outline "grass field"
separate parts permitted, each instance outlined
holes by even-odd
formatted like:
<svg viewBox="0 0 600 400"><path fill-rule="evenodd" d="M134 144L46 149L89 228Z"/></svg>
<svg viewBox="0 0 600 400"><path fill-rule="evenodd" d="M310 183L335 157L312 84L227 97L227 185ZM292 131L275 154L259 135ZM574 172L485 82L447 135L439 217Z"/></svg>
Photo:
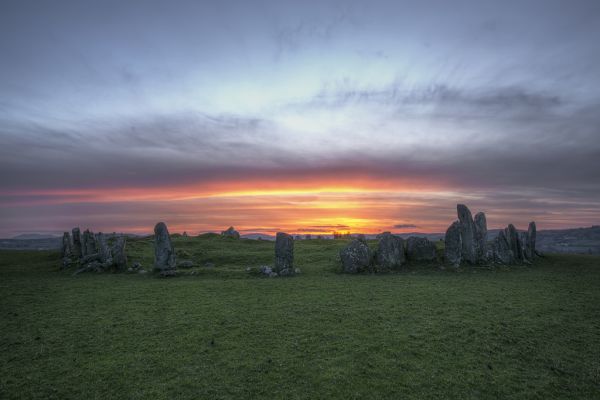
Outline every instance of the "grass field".
<svg viewBox="0 0 600 400"><path fill-rule="evenodd" d="M72 271L59 271L59 254L52 252L0 251L0 399L136 399L314 398L490 399L600 398L600 258L591 256L547 256L532 267L462 269L458 271L414 267L399 273L354 276L338 274L337 250L346 243L342 240L316 240L296 242L296 263L303 273L293 278L262 278L245 272L246 267L272 263L274 242L229 239L207 236L200 238L175 237L174 243L183 258L216 265L182 271L182 276L162 280L151 274L83 274L72 277ZM128 242L130 263L139 260L146 268L152 264L152 241L143 239Z"/></svg>

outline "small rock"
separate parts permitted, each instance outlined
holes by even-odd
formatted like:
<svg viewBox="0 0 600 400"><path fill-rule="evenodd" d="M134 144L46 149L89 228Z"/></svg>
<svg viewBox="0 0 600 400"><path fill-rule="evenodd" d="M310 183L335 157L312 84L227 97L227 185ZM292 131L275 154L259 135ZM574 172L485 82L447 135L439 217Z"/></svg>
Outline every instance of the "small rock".
<svg viewBox="0 0 600 400"><path fill-rule="evenodd" d="M299 268L295 268L294 272L296 273L294 274L301 274L301 269Z"/></svg>
<svg viewBox="0 0 600 400"><path fill-rule="evenodd" d="M184 268L184 269L188 268L192 268L196 265L195 264L193 261L189 260L181 260L177 265L178 268Z"/></svg>
<svg viewBox="0 0 600 400"><path fill-rule="evenodd" d="M259 268L260 273L261 273L265 275L271 275L273 272L272 268L268 266L263 266Z"/></svg>

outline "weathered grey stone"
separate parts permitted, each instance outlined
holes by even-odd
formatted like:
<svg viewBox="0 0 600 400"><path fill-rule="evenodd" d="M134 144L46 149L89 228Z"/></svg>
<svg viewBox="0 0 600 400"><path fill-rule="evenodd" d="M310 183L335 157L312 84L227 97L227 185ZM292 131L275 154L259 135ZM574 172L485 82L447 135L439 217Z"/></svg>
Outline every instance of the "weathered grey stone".
<svg viewBox="0 0 600 400"><path fill-rule="evenodd" d="M235 230L233 226L231 226L226 230L221 232L221 235L226 237L230 237L235 239L239 239L240 237L240 236L239 232Z"/></svg>
<svg viewBox="0 0 600 400"><path fill-rule="evenodd" d="M447 230L445 234L445 248L444 252L446 261L456 267L460 266L462 259L462 242L460 225L460 221L454 221Z"/></svg>
<svg viewBox="0 0 600 400"><path fill-rule="evenodd" d="M72 252L74 257L78 259L81 258L82 254L82 249L81 236L80 229L77 227L72 229L72 239L73 243Z"/></svg>
<svg viewBox="0 0 600 400"><path fill-rule="evenodd" d="M92 232L87 229L83 232L81 243L82 241L82 257L88 255L92 254L97 253L97 249L95 239L93 232Z"/></svg>
<svg viewBox="0 0 600 400"><path fill-rule="evenodd" d="M477 262L477 257L475 245L475 225L470 211L466 205L462 204L457 204L457 212L460 223L460 227L462 250L461 252L462 260L473 264Z"/></svg>
<svg viewBox="0 0 600 400"><path fill-rule="evenodd" d="M480 212L475 215L474 222L474 238L476 261L477 263L481 263L486 261L486 253L487 235L488 237L487 228L487 223L485 214L482 212Z"/></svg>
<svg viewBox="0 0 600 400"><path fill-rule="evenodd" d="M100 260L103 264L112 265L112 254L107 242L106 236L101 232L96 235L96 243L98 251L100 255Z"/></svg>
<svg viewBox="0 0 600 400"><path fill-rule="evenodd" d="M404 246L404 241L403 239L388 232L381 234L378 242L377 261L380 266L384 268L396 269L402 267L406 262L406 256Z"/></svg>
<svg viewBox="0 0 600 400"><path fill-rule="evenodd" d="M426 238L422 237L409 237L407 240L407 257L409 261L414 262L423 262L434 261L436 258L436 249L435 244Z"/></svg>
<svg viewBox="0 0 600 400"><path fill-rule="evenodd" d="M286 269L289 269L290 275L293 274L294 245L294 241L292 236L288 234L281 232L276 233L275 250L275 260L274 271L278 273Z"/></svg>
<svg viewBox="0 0 600 400"><path fill-rule="evenodd" d="M339 252L342 264L343 272L348 273L356 273L370 270L371 266L371 253L369 247L364 243L359 240L355 239Z"/></svg>
<svg viewBox="0 0 600 400"><path fill-rule="evenodd" d="M515 263L519 263L523 261L523 253L521 241L518 232L513 224L509 224L505 231L505 235L511 251L513 255L514 261Z"/></svg>
<svg viewBox="0 0 600 400"><path fill-rule="evenodd" d="M170 276L173 275L167 272L176 270L176 260L175 251L171 243L170 236L166 224L162 222L160 222L155 225L154 231L155 235L154 239L155 251L155 256L154 269L161 272L161 276Z"/></svg>
<svg viewBox="0 0 600 400"><path fill-rule="evenodd" d="M533 261L536 256L536 223L533 221L529 223L529 224L524 245L525 249L525 256L529 261Z"/></svg>
<svg viewBox="0 0 600 400"><path fill-rule="evenodd" d="M80 260L80 264L83 265L87 264L91 262L96 261L101 262L101 260L102 258L100 253L92 253L94 254L90 254L83 256Z"/></svg>
<svg viewBox="0 0 600 400"><path fill-rule="evenodd" d="M104 265L100 262L96 260L93 260L93 261L83 264L83 267L80 268L73 273L73 275L77 275L84 272L102 272L104 269Z"/></svg>
<svg viewBox="0 0 600 400"><path fill-rule="evenodd" d="M508 265L514 263L514 256L511 249L510 244L506 235L506 230L501 230L498 234L493 243L494 261L499 263Z"/></svg>
<svg viewBox="0 0 600 400"><path fill-rule="evenodd" d="M126 236L118 236L112 246L112 256L113 264L116 270L120 271L124 271L127 267L126 244Z"/></svg>
<svg viewBox="0 0 600 400"><path fill-rule="evenodd" d="M259 270L261 274L269 276L273 273L273 269L271 267L267 266L261 266L259 269Z"/></svg>
<svg viewBox="0 0 600 400"><path fill-rule="evenodd" d="M69 232L65 232L64 231L62 240L61 253L63 258L70 258L72 255L72 253L71 236Z"/></svg>

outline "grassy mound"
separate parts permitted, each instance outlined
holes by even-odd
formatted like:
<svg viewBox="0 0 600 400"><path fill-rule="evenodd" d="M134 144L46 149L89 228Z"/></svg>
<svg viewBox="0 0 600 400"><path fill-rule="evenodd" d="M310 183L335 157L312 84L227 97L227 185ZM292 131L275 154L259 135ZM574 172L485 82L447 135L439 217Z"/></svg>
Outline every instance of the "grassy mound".
<svg viewBox="0 0 600 400"><path fill-rule="evenodd" d="M458 271L414 267L399 273L351 276L339 274L338 250L348 242L341 240L300 241L295 244L296 263L303 273L295 278L258 278L246 272L246 267L271 264L274 242L230 239L212 236L173 238L181 259L191 259L199 266L174 279L159 279L150 274L86 274L71 276L72 271L58 271L59 254L51 252L0 252L0 398L42 399L93 398L162 399L291 398L457 398L596 398L600 389L600 258L591 256L548 256L532 267L462 269ZM128 241L129 262L140 261L147 269L152 263L152 239Z"/></svg>

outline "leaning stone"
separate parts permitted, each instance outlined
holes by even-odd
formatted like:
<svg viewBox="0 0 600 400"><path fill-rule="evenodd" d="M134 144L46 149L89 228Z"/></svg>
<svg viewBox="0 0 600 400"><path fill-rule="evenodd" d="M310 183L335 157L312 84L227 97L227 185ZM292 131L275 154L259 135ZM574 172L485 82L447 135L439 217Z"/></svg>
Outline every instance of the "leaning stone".
<svg viewBox="0 0 600 400"><path fill-rule="evenodd" d="M378 242L377 261L380 267L394 269L399 268L406 263L406 258L403 239L388 232L381 234Z"/></svg>
<svg viewBox="0 0 600 400"><path fill-rule="evenodd" d="M121 271L125 270L127 267L127 258L125 249L126 245L126 236L121 236L117 238L112 247L112 256L113 264L116 270Z"/></svg>
<svg viewBox="0 0 600 400"><path fill-rule="evenodd" d="M221 232L221 235L226 237L230 237L235 239L239 239L240 237L240 236L239 232L235 230L233 226L231 226L226 230Z"/></svg>
<svg viewBox="0 0 600 400"><path fill-rule="evenodd" d="M155 251L155 256L154 269L161 272L161 276L170 276L168 271L174 271L176 268L176 260L175 251L172 245L166 223L160 222L155 225L154 231L155 235L154 239Z"/></svg>
<svg viewBox="0 0 600 400"><path fill-rule="evenodd" d="M459 221L454 221L447 230L445 234L445 248L444 252L446 261L456 267L460 266L462 259L462 243L460 223Z"/></svg>
<svg viewBox="0 0 600 400"><path fill-rule="evenodd" d="M422 237L409 237L407 240L407 257L409 261L414 262L425 262L434 261L436 258L436 249L435 244L426 238Z"/></svg>
<svg viewBox="0 0 600 400"><path fill-rule="evenodd" d="M301 274L301 269L299 268L295 268L294 271L295 274Z"/></svg>
<svg viewBox="0 0 600 400"><path fill-rule="evenodd" d="M278 273L286 269L290 269L290 274L293 274L294 245L294 241L292 236L288 234L281 232L276 233L275 250L275 262L274 271Z"/></svg>
<svg viewBox="0 0 600 400"><path fill-rule="evenodd" d="M343 272L348 273L356 273L365 271L371 269L371 253L369 247L364 243L357 239L355 239L339 252L342 264Z"/></svg>
<svg viewBox="0 0 600 400"><path fill-rule="evenodd" d="M460 229L462 244L462 260L471 263L477 263L477 258L475 246L475 225L470 211L466 205L458 204L457 207L457 212L460 223Z"/></svg>

